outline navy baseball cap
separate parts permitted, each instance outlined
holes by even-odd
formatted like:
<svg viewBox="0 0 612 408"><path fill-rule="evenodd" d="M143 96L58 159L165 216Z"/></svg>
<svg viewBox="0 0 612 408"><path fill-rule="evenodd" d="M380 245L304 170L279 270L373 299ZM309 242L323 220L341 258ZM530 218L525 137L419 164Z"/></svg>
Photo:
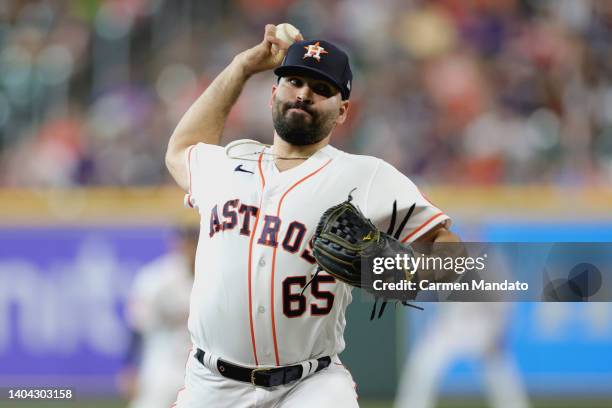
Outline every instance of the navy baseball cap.
<svg viewBox="0 0 612 408"><path fill-rule="evenodd" d="M327 80L340 89L343 100L349 99L352 85L352 72L350 67L348 55L342 50L331 43L323 40L305 40L293 43L289 48L286 55L281 65L273 71L279 77L291 75L313 75Z"/></svg>

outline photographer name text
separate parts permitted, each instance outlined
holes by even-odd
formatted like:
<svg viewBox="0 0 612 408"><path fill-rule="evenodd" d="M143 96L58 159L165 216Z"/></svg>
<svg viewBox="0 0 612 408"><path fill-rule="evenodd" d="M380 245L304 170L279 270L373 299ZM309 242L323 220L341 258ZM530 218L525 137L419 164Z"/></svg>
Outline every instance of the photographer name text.
<svg viewBox="0 0 612 408"><path fill-rule="evenodd" d="M519 281L510 281L506 280L499 282L488 282L482 279L469 282L431 282L427 280L423 280L416 282L405 280L397 282L385 282L381 280L373 280L373 288L378 291L414 291L418 290L423 291L468 291L472 290L489 291L527 291L529 287L528 283Z"/></svg>

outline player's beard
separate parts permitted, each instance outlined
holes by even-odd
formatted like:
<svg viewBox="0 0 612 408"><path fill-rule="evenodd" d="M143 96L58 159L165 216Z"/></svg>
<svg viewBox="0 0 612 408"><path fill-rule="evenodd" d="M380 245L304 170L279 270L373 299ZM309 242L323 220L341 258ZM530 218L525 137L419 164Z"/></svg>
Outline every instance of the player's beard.
<svg viewBox="0 0 612 408"><path fill-rule="evenodd" d="M302 146L314 144L320 141L329 135L335 124L336 119L332 112L321 114L310 109L309 105L299 101L283 103L275 99L272 112L274 128L279 136L285 141L293 145ZM301 114L288 112L293 108L298 108L304 110L307 114Z"/></svg>

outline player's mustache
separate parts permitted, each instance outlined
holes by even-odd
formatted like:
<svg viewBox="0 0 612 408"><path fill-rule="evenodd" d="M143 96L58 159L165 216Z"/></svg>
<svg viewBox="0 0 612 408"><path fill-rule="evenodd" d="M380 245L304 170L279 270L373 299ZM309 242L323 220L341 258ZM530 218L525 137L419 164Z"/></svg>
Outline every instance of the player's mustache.
<svg viewBox="0 0 612 408"><path fill-rule="evenodd" d="M309 104L299 100L297 101L292 103L288 103L285 110L286 111L290 109L301 109L308 113L312 116L314 116L314 112L308 107Z"/></svg>

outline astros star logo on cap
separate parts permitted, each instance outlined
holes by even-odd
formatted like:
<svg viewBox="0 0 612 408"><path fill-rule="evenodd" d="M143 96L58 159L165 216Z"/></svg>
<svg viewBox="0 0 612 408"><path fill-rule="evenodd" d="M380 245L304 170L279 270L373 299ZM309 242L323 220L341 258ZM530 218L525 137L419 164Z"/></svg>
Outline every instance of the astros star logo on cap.
<svg viewBox="0 0 612 408"><path fill-rule="evenodd" d="M304 54L303 59L309 58L313 58L320 62L321 54L327 54L328 52L322 47L321 47L319 42L315 42L317 43L313 44L303 47L308 51Z"/></svg>

